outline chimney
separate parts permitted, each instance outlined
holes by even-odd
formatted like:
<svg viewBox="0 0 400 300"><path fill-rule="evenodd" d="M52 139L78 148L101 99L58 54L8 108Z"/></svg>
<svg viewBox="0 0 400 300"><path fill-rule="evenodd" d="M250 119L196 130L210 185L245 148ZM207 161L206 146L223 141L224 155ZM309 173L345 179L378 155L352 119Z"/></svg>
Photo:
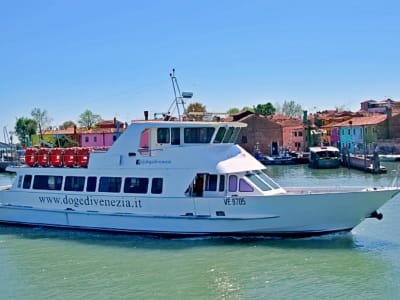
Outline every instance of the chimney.
<svg viewBox="0 0 400 300"><path fill-rule="evenodd" d="M144 111L144 115L146 122L148 119L148 114L149 112L148 111Z"/></svg>

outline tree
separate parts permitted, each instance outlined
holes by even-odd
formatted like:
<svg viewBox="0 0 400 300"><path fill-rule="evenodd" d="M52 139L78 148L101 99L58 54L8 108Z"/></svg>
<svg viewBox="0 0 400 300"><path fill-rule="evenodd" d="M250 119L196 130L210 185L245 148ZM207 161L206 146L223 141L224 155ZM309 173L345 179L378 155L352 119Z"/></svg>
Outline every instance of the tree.
<svg viewBox="0 0 400 300"><path fill-rule="evenodd" d="M289 117L294 117L301 118L303 114L303 110L300 104L296 104L293 100L291 101L287 101L285 100L279 112L280 113Z"/></svg>
<svg viewBox="0 0 400 300"><path fill-rule="evenodd" d="M59 127L59 129L62 129L60 130L70 128L76 126L76 124L72 121L66 121L61 125Z"/></svg>
<svg viewBox="0 0 400 300"><path fill-rule="evenodd" d="M36 134L37 129L37 125L36 120L23 117L21 117L17 119L15 127L15 132L18 138L22 145L23 146L30 146L29 142L31 138L32 135Z"/></svg>
<svg viewBox="0 0 400 300"><path fill-rule="evenodd" d="M239 112L239 109L237 108L230 108L227 112L228 115L233 115Z"/></svg>
<svg viewBox="0 0 400 300"><path fill-rule="evenodd" d="M51 119L48 115L46 110L42 110L38 108L34 108L31 112L32 117L34 118L36 122L39 129L40 140L41 139L43 139L43 135L42 132L43 128L47 128L50 124L51 123Z"/></svg>
<svg viewBox="0 0 400 300"><path fill-rule="evenodd" d="M200 121L202 120L204 115L206 112L206 107L200 103L198 102L193 103L189 104L186 110L186 115L187 115L194 118L195 120Z"/></svg>
<svg viewBox="0 0 400 300"><path fill-rule="evenodd" d="M88 129L92 129L97 123L101 121L101 119L102 119L100 115L94 114L89 110L85 110L82 114L80 114L78 122L81 127L85 127Z"/></svg>
<svg viewBox="0 0 400 300"><path fill-rule="evenodd" d="M276 108L269 102L265 104L258 104L254 109L255 112L260 114L263 115L271 115L275 114Z"/></svg>

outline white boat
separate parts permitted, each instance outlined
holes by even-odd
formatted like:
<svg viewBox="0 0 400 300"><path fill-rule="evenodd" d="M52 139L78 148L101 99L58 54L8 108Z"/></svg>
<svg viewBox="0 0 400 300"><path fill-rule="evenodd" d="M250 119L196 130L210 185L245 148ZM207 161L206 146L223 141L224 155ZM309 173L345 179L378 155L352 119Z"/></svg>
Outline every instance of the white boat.
<svg viewBox="0 0 400 300"><path fill-rule="evenodd" d="M138 121L132 123L123 134L107 152L91 153L88 168L36 167L9 167L9 171L16 172L16 179L10 188L0 191L0 222L44 226L177 235L241 234L272 235L312 235L351 230L363 220L371 216L380 217L376 210L399 192L398 188L392 187L315 190L311 187L287 191L265 174L265 166L234 142L244 123L163 121Z"/></svg>
<svg viewBox="0 0 400 300"><path fill-rule="evenodd" d="M174 121L145 120L132 122L107 152L94 152L90 154L87 167L36 167L34 163L24 167L13 166L7 169L17 174L12 185L0 189L0 223L140 233L172 235L257 235L280 236L307 236L350 230L369 217L382 218L378 209L400 191L397 187L356 188L335 188L307 187L287 190L283 188L266 174L264 165L235 143L240 130L247 124L236 122L201 122L181 121L180 117Z"/></svg>
<svg viewBox="0 0 400 300"><path fill-rule="evenodd" d="M335 147L331 146L319 146L315 147L310 147L309 166L309 167L314 168L320 168L324 169L329 168L338 168L340 165L340 156L339 149Z"/></svg>

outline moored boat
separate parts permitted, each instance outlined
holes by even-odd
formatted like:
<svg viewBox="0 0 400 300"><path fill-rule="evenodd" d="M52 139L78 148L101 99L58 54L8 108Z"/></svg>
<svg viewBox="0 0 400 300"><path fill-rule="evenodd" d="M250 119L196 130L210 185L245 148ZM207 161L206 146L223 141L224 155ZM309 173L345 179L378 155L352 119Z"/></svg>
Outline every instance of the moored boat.
<svg viewBox="0 0 400 300"><path fill-rule="evenodd" d="M310 147L309 166L309 167L314 168L319 168L323 169L332 168L338 168L340 165L340 154L338 148L331 146L318 146L316 147Z"/></svg>

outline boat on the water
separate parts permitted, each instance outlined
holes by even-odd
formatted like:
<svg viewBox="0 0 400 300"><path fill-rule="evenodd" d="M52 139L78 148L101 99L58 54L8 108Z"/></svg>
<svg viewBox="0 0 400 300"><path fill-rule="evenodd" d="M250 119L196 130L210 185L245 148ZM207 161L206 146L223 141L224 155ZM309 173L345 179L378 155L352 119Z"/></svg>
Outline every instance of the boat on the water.
<svg viewBox="0 0 400 300"><path fill-rule="evenodd" d="M315 147L310 147L309 166L309 167L314 168L319 168L323 169L332 168L338 168L340 165L340 153L338 148L331 146L317 146Z"/></svg>
<svg viewBox="0 0 400 300"><path fill-rule="evenodd" d="M296 157L292 156L288 153L283 153L283 154L275 156L264 156L259 160L265 165L287 165L296 164L297 162Z"/></svg>
<svg viewBox="0 0 400 300"><path fill-rule="evenodd" d="M368 217L381 218L378 209L400 191L398 187L309 187L285 189L267 175L265 166L235 143L240 131L246 124L238 122L218 122L184 121L179 115L178 119L133 121L108 151L90 153L85 164L40 166L34 162L23 167L14 166L7 169L17 174L11 186L0 188L0 223L111 231L165 235L256 235L279 236L309 236L350 230Z"/></svg>
<svg viewBox="0 0 400 300"><path fill-rule="evenodd" d="M286 190L267 175L264 166L235 142L240 130L246 124L231 122L149 121L134 121L108 151L90 153L88 167L43 167L37 166L9 167L9 171L16 172L15 183L0 192L0 222L5 223L159 234L178 235L203 235L207 234L303 236L350 230L366 218L373 216L379 217L378 209L400 191L396 187L356 188L318 188L308 187Z"/></svg>

